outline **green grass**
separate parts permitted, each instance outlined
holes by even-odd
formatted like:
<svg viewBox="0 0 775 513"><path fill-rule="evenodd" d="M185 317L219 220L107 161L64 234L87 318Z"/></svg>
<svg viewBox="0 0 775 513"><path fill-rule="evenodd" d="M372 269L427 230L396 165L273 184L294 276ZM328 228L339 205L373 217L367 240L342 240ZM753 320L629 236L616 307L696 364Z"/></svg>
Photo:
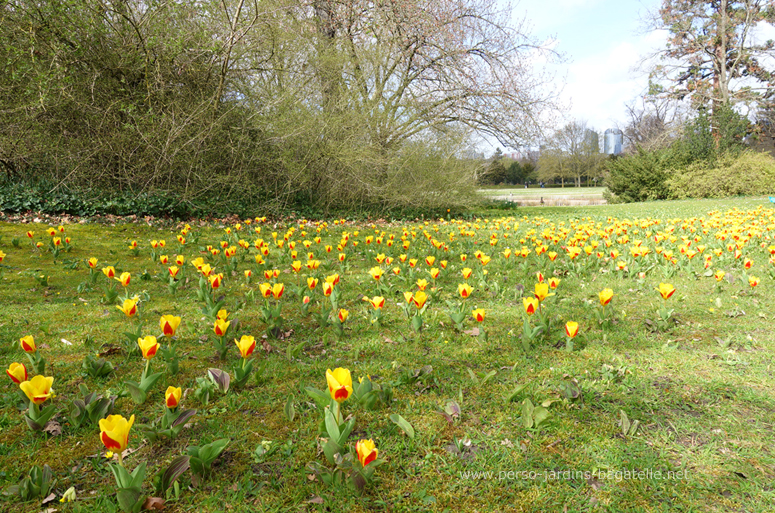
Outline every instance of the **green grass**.
<svg viewBox="0 0 775 513"><path fill-rule="evenodd" d="M28 430L10 378L0 389L0 487L17 484L34 463L53 467L57 500L70 485L76 487L77 501L56 507L62 511L116 511L115 485L96 426L73 428L67 414L80 384L106 395L118 395L114 413L136 416L138 425L162 414L165 388L170 384L187 390L182 404L199 412L175 440L148 443L137 428L132 429L127 467L148 461L145 493L153 493L153 478L188 447L228 437L231 441L210 478L194 489L189 471L180 478L180 497L169 500L166 511L699 511L769 511L772 506L774 379L772 373L773 265L768 262L775 216L765 198L594 206L579 208L542 207L482 212L468 222L448 220L406 225L409 250L400 247L404 225L321 225L321 242L306 250L300 242L318 236L315 226L260 224L261 235L245 225L229 239L222 226L194 225L183 248L174 239L182 226L89 223L64 225L73 247L54 262L51 252L34 250L24 232L35 230L35 240L48 244L47 225L0 223L0 251L7 253L0 266L0 355L3 365L27 361L17 341L32 334L49 364L45 375L53 376L62 435L50 436ZM376 469L376 480L362 494L344 486L330 490L307 467L312 461L326 466L318 435L319 413L304 388L326 388L325 371L339 366L350 369L354 379L368 375L378 384L395 383L393 403L373 411L348 399L341 408L358 419L349 446L362 438L373 438L386 464ZM252 334L260 342L252 360L263 373L244 388L214 395L207 406L194 399L195 380L211 368L230 370L240 359L233 345L225 362L214 353L212 324L202 315L192 258L206 255L205 246L240 238L252 244L249 251L238 248L236 274L227 274L218 292L239 328L232 335ZM122 333L136 324L111 304L103 304L104 275L91 290L78 285L88 280L87 258L132 274L128 292L148 298L139 305L144 335L159 335L159 316L172 313L183 318L178 334L180 373L162 377L146 403L138 406L123 394L126 380L138 380L144 361L125 353ZM342 306L350 311L342 338L300 312L301 299L291 288L312 273L321 278L339 271ZM552 328L525 354L519 340L523 317L522 295L531 296L537 270L561 280L555 295L543 302ZM416 334L398 306L416 278L429 278L426 255L449 261L436 283L438 298L428 299L424 330ZM260 341L267 327L260 317L262 270L277 268L286 289L281 301L287 339ZM457 288L464 265L474 269L467 308L484 307L487 338L456 331L447 314L447 301L458 304ZM360 298L378 293L368 272L380 252L396 259L383 277L389 290L382 326L369 323L369 305ZM150 259L149 240L166 239L165 255L186 255L181 287L174 296L167 289L167 267ZM302 263L310 250L322 261L320 270L293 273L287 242L281 250L272 243L273 230L280 239L290 226ZM683 238L700 237L706 254L723 247L709 269L728 273L720 288L703 267L703 254L690 260L678 251ZM563 249L584 224L607 258L582 255L572 262ZM117 370L106 378L92 379L80 367L89 352L106 354ZM524 427L522 403L547 404L550 419L538 429ZM552 264L546 254L504 258L503 249L534 248L539 241L560 255ZM597 323L598 292L612 288L612 326ZM716 234L725 230L747 239L737 261ZM662 302L674 309L677 323L664 332L653 327ZM572 319L581 325L575 352L565 352L563 324ZM7 496L0 509L36 512L49 507ZM255 264L253 242L258 236L273 244L265 265ZM449 422L435 410L453 399L461 405L461 417ZM401 376L429 364L434 370L414 384L399 384ZM391 414L403 415L417 433L411 440L388 419ZM641 424L636 434L623 435L619 422L621 411ZM345 269L335 258L343 230L350 233ZM475 276L482 267L473 254L478 248L491 257L484 282ZM262 441L274 441L278 452L259 460L253 453ZM652 250L644 259L633 260L629 249L635 239ZM665 303L655 289L660 282L672 283L678 291ZM581 389L581 398L569 401L561 392L571 380ZM652 477L616 479L618 470L650 471ZM420 260L410 281L408 265L397 263L401 253ZM654 242L654 235L672 227L676 241ZM679 264L668 264L655 249L673 250ZM754 290L741 280L744 272L762 279ZM655 479L656 472L685 472L681 479ZM469 369L479 376L497 371L485 385L471 380ZM290 396L296 413L290 422L282 412ZM312 313L325 303L318 288L313 295ZM559 473L559 479L530 478L530 473ZM32 272L51 276L47 287L35 281ZM613 269L619 259L626 261L631 275ZM139 256L132 256L127 247L131 240L139 241ZM435 250L423 232L448 247ZM565 236L556 243L543 238L543 232ZM364 240L385 231L382 245ZM165 369L159 355L151 362L156 371ZM525 386L509 403L505 398L519 385ZM474 478L474 472L493 472L493 478ZM608 232L613 245L606 249L601 234ZM245 268L254 271L249 285L242 276ZM617 260L606 255L612 248L621 251ZM742 269L743 258L754 261L750 270ZM301 345L298 355L289 357L288 349ZM219 256L211 260L218 270L224 268ZM402 270L397 278L389 270L397 264ZM629 242L617 243L626 228ZM469 316L465 331L476 326ZM488 245L494 232L498 245Z"/></svg>
<svg viewBox="0 0 775 513"><path fill-rule="evenodd" d="M509 187L497 187L480 189L478 192L485 196L490 196L507 197L511 195L516 199L534 199L540 197L553 197L560 196L570 198L576 197L593 198L598 198L602 199L605 187L584 187L578 188L574 187L556 188L530 188L507 186Z"/></svg>

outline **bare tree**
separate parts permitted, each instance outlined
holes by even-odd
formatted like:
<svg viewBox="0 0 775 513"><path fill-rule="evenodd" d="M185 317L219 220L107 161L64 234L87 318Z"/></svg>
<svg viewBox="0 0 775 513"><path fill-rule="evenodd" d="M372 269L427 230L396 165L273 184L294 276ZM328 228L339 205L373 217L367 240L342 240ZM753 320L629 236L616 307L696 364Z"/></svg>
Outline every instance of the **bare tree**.
<svg viewBox="0 0 775 513"><path fill-rule="evenodd" d="M599 137L595 131L590 129L585 121L574 121L557 130L543 147L538 163L538 177L545 180L559 179L563 188L566 180L573 180L576 186L580 187L582 180L596 177L602 161L602 155L600 154Z"/></svg>

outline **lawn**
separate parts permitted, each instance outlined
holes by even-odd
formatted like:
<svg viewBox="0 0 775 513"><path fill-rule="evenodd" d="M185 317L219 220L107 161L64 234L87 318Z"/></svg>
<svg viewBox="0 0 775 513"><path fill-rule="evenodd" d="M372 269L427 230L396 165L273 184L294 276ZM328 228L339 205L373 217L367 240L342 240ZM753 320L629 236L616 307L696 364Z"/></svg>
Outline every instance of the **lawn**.
<svg viewBox="0 0 775 513"><path fill-rule="evenodd" d="M388 224L258 219L172 224L162 221L0 222L1 359L5 368L24 363L31 381L35 362L52 378L54 393L34 408L8 375L0 391L0 486L10 494L0 498L2 511L119 511L113 468L147 466L145 482L135 496L166 499L165 511L766 511L772 508L774 386L772 321L775 212L764 198L593 206L579 208L543 207L488 211L477 217ZM135 418L125 450L109 454L99 424L99 415L77 415L83 387L104 397L115 415ZM38 494L27 477L33 466L50 466L55 482ZM362 466L355 448L360 440L373 440L378 460ZM207 471L199 446L229 442ZM53 406L51 421L42 432L25 419ZM243 360L235 340L254 336L256 349ZM352 387L338 370L330 399L326 373L339 368L351 371ZM163 335L162 315L181 317L174 335ZM154 335L160 345L155 357L147 339L145 359L136 340ZM189 408L197 411L172 429L163 422ZM180 407L167 409L169 386L181 388ZM175 483L160 479L173 461L181 471ZM32 335L37 351L26 355L20 339ZM158 380L142 392L141 374ZM59 502L71 486L76 500ZM361 459L372 452L362 444Z"/></svg>

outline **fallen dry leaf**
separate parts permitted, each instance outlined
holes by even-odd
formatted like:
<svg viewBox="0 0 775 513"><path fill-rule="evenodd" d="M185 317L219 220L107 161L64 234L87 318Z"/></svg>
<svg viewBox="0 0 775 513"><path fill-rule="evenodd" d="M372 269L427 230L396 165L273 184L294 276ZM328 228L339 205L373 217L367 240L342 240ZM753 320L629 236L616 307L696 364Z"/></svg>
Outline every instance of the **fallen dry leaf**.
<svg viewBox="0 0 775 513"><path fill-rule="evenodd" d="M165 500L161 498L157 497L147 497L142 507L143 510L155 510L159 511L164 510L165 506Z"/></svg>

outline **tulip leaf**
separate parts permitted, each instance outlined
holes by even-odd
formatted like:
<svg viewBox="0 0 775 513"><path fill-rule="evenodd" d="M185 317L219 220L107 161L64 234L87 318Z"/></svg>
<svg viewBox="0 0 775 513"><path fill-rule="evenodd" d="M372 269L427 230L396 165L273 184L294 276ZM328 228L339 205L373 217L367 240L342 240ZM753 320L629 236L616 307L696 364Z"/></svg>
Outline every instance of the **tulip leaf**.
<svg viewBox="0 0 775 513"><path fill-rule="evenodd" d="M190 457L186 455L181 455L174 459L162 475L160 483L160 489L157 490L157 493L163 494L184 472L190 468Z"/></svg>
<svg viewBox="0 0 775 513"><path fill-rule="evenodd" d="M171 423L171 427L181 426L185 424L188 420L196 414L196 409L187 409L180 413L180 415Z"/></svg>
<svg viewBox="0 0 775 513"><path fill-rule="evenodd" d="M525 384L521 384L516 387L506 398L506 402L511 402L515 400L521 392L525 389L526 385Z"/></svg>
<svg viewBox="0 0 775 513"><path fill-rule="evenodd" d="M340 445L344 446L348 437L354 428L355 424L355 417L352 417L349 421L348 420L342 428L341 426L340 434L338 439Z"/></svg>
<svg viewBox="0 0 775 513"><path fill-rule="evenodd" d="M473 382L474 385L478 385L479 384L479 380L474 372L469 368L467 370L472 382Z"/></svg>
<svg viewBox="0 0 775 513"><path fill-rule="evenodd" d="M486 384L489 380L497 374L497 370L492 370L481 378L481 385L482 385Z"/></svg>
<svg viewBox="0 0 775 513"><path fill-rule="evenodd" d="M333 465L335 462L335 456L341 453L343 449L334 439L330 439L324 444L323 449L324 454L326 457L327 461Z"/></svg>
<svg viewBox="0 0 775 513"><path fill-rule="evenodd" d="M210 378L216 385L223 394L227 393L229 389L230 379L229 374L222 370L213 368L209 368L208 371L208 375Z"/></svg>
<svg viewBox="0 0 775 513"><path fill-rule="evenodd" d="M136 404L143 404L147 398L147 393L135 382L130 381L126 381L125 383L132 399Z"/></svg>
<svg viewBox="0 0 775 513"><path fill-rule="evenodd" d="M284 409L284 413L286 417L289 422L293 422L295 415L295 409L293 401L293 395L290 395L287 400Z"/></svg>
<svg viewBox="0 0 775 513"><path fill-rule="evenodd" d="M391 414L389 417L390 420L405 432L410 439L413 439L415 434L414 430L410 423L400 415L396 414Z"/></svg>
<svg viewBox="0 0 775 513"><path fill-rule="evenodd" d="M528 398L523 402L522 415L523 426L529 429L533 427L533 412L534 408L533 403Z"/></svg>
<svg viewBox="0 0 775 513"><path fill-rule="evenodd" d="M324 417L326 429L330 439L335 440L340 440L340 430L334 414L329 407L325 411Z"/></svg>
<svg viewBox="0 0 775 513"><path fill-rule="evenodd" d="M305 390L310 397L315 401L319 408L324 408L330 403L331 397L328 392L324 392L320 390L313 387L306 387Z"/></svg>

